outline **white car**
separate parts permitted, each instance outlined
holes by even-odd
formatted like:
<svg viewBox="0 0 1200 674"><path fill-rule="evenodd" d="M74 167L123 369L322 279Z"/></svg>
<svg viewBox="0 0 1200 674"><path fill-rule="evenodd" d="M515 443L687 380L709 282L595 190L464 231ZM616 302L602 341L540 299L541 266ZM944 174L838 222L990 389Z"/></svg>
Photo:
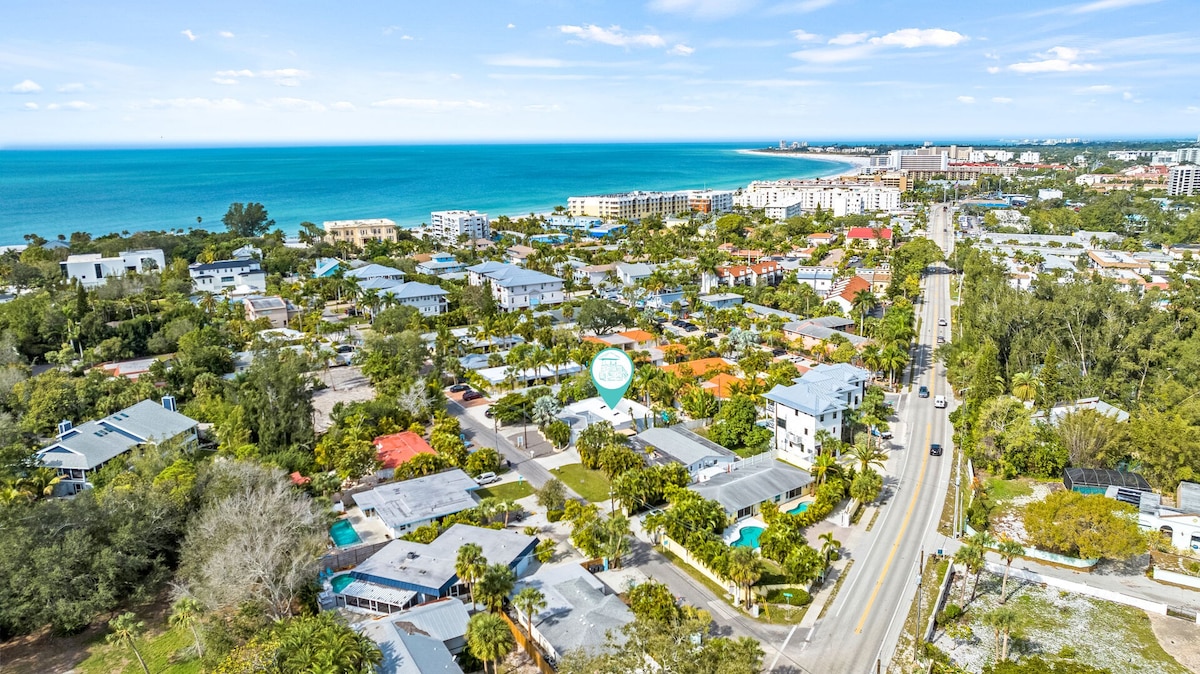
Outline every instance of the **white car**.
<svg viewBox="0 0 1200 674"><path fill-rule="evenodd" d="M947 408L947 401L945 397L941 395L934 396L934 404L935 408Z"/></svg>
<svg viewBox="0 0 1200 674"><path fill-rule="evenodd" d="M938 321L938 325L941 326L946 326L948 321L944 318L940 318Z"/></svg>
<svg viewBox="0 0 1200 674"><path fill-rule="evenodd" d="M493 483L498 481L501 479L495 473L490 471L481 474L475 478L476 483L481 486Z"/></svg>

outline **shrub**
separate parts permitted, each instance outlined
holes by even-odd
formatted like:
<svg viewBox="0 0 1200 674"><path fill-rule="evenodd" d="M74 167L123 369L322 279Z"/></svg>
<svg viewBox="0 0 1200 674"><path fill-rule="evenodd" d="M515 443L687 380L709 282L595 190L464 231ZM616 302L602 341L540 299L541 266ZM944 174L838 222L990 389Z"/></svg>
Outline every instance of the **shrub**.
<svg viewBox="0 0 1200 674"><path fill-rule="evenodd" d="M564 510L549 510L546 514L548 520L550 523L561 521L564 515Z"/></svg>
<svg viewBox="0 0 1200 674"><path fill-rule="evenodd" d="M959 605L949 602L937 616L936 621L939 626L943 626L957 621L963 614L963 610Z"/></svg>

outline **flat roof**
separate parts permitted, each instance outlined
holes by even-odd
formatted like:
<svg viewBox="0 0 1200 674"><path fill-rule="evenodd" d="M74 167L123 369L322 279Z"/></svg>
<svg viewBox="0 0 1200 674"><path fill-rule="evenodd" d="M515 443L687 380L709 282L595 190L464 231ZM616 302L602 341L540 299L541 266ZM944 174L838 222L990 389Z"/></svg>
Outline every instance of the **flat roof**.
<svg viewBox="0 0 1200 674"><path fill-rule="evenodd" d="M736 455L731 451L681 426L650 428L631 438L631 444L636 449L652 448L686 465L690 465L705 458L714 456L736 459Z"/></svg>
<svg viewBox="0 0 1200 674"><path fill-rule="evenodd" d="M731 465L731 470L714 475L705 481L692 484L689 488L708 499L718 501L728 512L733 513L773 498L777 495L805 487L813 482L812 476L807 472L778 460L765 461L746 468L739 468L737 463Z"/></svg>
<svg viewBox="0 0 1200 674"><path fill-rule="evenodd" d="M531 555L539 539L515 531L490 529L456 523L440 535L430 545L402 540L392 541L350 572L356 579L400 589L435 594L449 590L456 581L455 564L459 548L468 543L478 544L489 564L504 564L512 568L523 558Z"/></svg>
<svg viewBox="0 0 1200 674"><path fill-rule="evenodd" d="M462 470L457 468L441 473L383 485L371 490L354 495L353 499L362 509L373 509L388 526L394 528L452 514L475 507L479 502L473 492L479 488L478 484Z"/></svg>

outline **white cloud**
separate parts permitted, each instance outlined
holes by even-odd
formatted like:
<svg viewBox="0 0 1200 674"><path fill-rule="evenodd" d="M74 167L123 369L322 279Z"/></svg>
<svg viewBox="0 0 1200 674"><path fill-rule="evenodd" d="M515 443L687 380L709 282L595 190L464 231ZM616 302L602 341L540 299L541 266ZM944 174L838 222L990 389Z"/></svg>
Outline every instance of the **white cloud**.
<svg viewBox="0 0 1200 674"><path fill-rule="evenodd" d="M189 41L195 41L199 37L189 29L182 30L181 34L185 36Z"/></svg>
<svg viewBox="0 0 1200 674"><path fill-rule="evenodd" d="M402 35L400 39L403 41L411 41L415 39L410 35L406 34Z"/></svg>
<svg viewBox="0 0 1200 674"><path fill-rule="evenodd" d="M869 44L861 44L847 47L825 48L808 49L794 52L790 55L794 58L812 64L827 64L838 63L866 58L877 51L877 47Z"/></svg>
<svg viewBox="0 0 1200 674"><path fill-rule="evenodd" d="M235 85L239 83L239 79L232 78L214 77L211 81L217 84L224 85Z"/></svg>
<svg viewBox="0 0 1200 674"><path fill-rule="evenodd" d="M1093 71L1100 69L1093 64L1076 62L1080 55L1080 51L1072 48L1056 46L1044 53L1035 55L1041 60L1014 63L1007 67L1012 71L1022 73L1075 72Z"/></svg>
<svg viewBox="0 0 1200 674"><path fill-rule="evenodd" d="M695 18L706 19L723 18L739 14L757 5L757 0L652 0L649 5L650 10L661 12L689 14Z"/></svg>
<svg viewBox="0 0 1200 674"><path fill-rule="evenodd" d="M905 28L871 40L872 44L891 45L900 46L904 48L931 47L947 47L954 46L968 39L967 37L957 32L938 28L930 29Z"/></svg>
<svg viewBox="0 0 1200 674"><path fill-rule="evenodd" d="M86 87L81 83L67 83L57 87L57 91L61 93L66 93L82 91Z"/></svg>
<svg viewBox="0 0 1200 674"><path fill-rule="evenodd" d="M235 37L234 33L230 31L221 31L218 33L221 38L231 39Z"/></svg>
<svg viewBox="0 0 1200 674"><path fill-rule="evenodd" d="M1075 93L1082 94L1100 94L1115 93L1118 89L1112 85L1103 84L1105 85L1093 85L1075 89Z"/></svg>
<svg viewBox="0 0 1200 674"><path fill-rule="evenodd" d="M662 104L655 107L658 112L674 113L693 113L711 110L711 106L679 104Z"/></svg>
<svg viewBox="0 0 1200 674"><path fill-rule="evenodd" d="M241 70L225 70L216 72L216 77L241 78L250 78L255 77L255 73L253 71L246 69Z"/></svg>
<svg viewBox="0 0 1200 674"><path fill-rule="evenodd" d="M989 74L996 74L1001 72L1002 68L995 66L990 66L986 69Z"/></svg>
<svg viewBox="0 0 1200 674"><path fill-rule="evenodd" d="M530 104L522 106L522 111L535 112L543 112L552 113L561 112L563 109L559 104Z"/></svg>
<svg viewBox="0 0 1200 674"><path fill-rule="evenodd" d="M401 30L401 26L397 25L390 25L382 29L382 35L390 35Z"/></svg>
<svg viewBox="0 0 1200 674"><path fill-rule="evenodd" d="M309 73L303 70L291 68L256 71L246 69L217 71L212 81L218 84L227 85L237 84L242 79L258 78L272 80L276 85L294 87L300 85L300 80L309 77Z"/></svg>
<svg viewBox="0 0 1200 674"><path fill-rule="evenodd" d="M1013 99L1008 97L1001 97L992 97L991 101L998 104L1008 104L1013 102Z"/></svg>
<svg viewBox="0 0 1200 674"><path fill-rule="evenodd" d="M334 111L350 112L358 110L355 105L346 101L334 102L330 107Z"/></svg>
<svg viewBox="0 0 1200 674"><path fill-rule="evenodd" d="M689 46L682 44L676 44L672 49L668 50L667 54L679 56L689 56L694 53L695 49Z"/></svg>
<svg viewBox="0 0 1200 674"><path fill-rule="evenodd" d="M307 112L322 112L326 110L326 106L316 101L304 99L288 97L272 98L264 103L266 106L273 109Z"/></svg>
<svg viewBox="0 0 1200 674"><path fill-rule="evenodd" d="M568 62L559 59L549 58L536 58L508 55L500 55L485 59L485 63L492 66L526 68L561 68L569 66Z"/></svg>
<svg viewBox="0 0 1200 674"><path fill-rule="evenodd" d="M1200 114L1200 106L1189 106L1185 108L1185 113L1190 114Z"/></svg>
<svg viewBox="0 0 1200 674"><path fill-rule="evenodd" d="M516 26L514 23L508 23L506 27L509 29L513 29L517 27Z"/></svg>
<svg viewBox="0 0 1200 674"><path fill-rule="evenodd" d="M962 95L957 97L956 100L961 103L966 104L974 104L976 101L975 97Z"/></svg>
<svg viewBox="0 0 1200 674"><path fill-rule="evenodd" d="M986 52L982 55L985 59L994 60L999 60L1000 58L999 54L992 52Z"/></svg>
<svg viewBox="0 0 1200 674"><path fill-rule="evenodd" d="M871 34L867 32L861 33L846 33L840 34L828 40L829 44L837 45L841 46L852 45L864 42Z"/></svg>
<svg viewBox="0 0 1200 674"><path fill-rule="evenodd" d="M165 109L191 109L233 111L242 110L245 106L240 101L230 98L212 99L197 97L183 97L168 99L153 99L143 104L136 104L134 108Z"/></svg>
<svg viewBox="0 0 1200 674"><path fill-rule="evenodd" d="M1101 11L1120 9L1133 6L1156 3L1161 0L1099 0L1081 5L1072 9L1070 13L1087 13Z"/></svg>
<svg viewBox="0 0 1200 674"><path fill-rule="evenodd" d="M582 26L568 25L559 26L560 31L565 34L585 40L620 47L664 47L666 43L662 37L656 34L625 34L619 26L614 25L606 29L597 25L587 24Z"/></svg>
<svg viewBox="0 0 1200 674"><path fill-rule="evenodd" d="M39 109L38 103L32 102L27 102L22 105L23 109L30 111L35 111Z"/></svg>
<svg viewBox="0 0 1200 674"><path fill-rule="evenodd" d="M371 103L371 107L387 109L406 109L433 112L463 109L481 110L490 108L488 104L479 101L469 100L460 101L452 100L398 98L390 98Z"/></svg>
<svg viewBox="0 0 1200 674"><path fill-rule="evenodd" d="M819 35L808 32L802 29L797 29L790 32L794 39L801 42L810 42L819 39Z"/></svg>
<svg viewBox="0 0 1200 674"><path fill-rule="evenodd" d="M86 111L95 110L95 105L81 101L71 101L63 104L53 103L46 106L46 110Z"/></svg>
<svg viewBox="0 0 1200 674"><path fill-rule="evenodd" d="M12 93L23 94L30 94L42 91L42 87L38 84L30 79L26 79L13 86L10 90Z"/></svg>

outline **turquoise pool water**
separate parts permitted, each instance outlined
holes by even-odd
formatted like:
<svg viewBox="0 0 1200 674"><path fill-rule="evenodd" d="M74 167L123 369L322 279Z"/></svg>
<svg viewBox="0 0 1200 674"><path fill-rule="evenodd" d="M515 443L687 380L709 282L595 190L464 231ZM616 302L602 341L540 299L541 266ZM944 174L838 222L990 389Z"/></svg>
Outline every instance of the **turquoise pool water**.
<svg viewBox="0 0 1200 674"><path fill-rule="evenodd" d="M796 515L805 512L809 508L810 502L805 502L801 503L787 512L789 514Z"/></svg>
<svg viewBox="0 0 1200 674"><path fill-rule="evenodd" d="M734 546L755 548L759 547L759 539L764 530L762 527L752 526L744 527L739 531L738 539L731 544Z"/></svg>
<svg viewBox="0 0 1200 674"><path fill-rule="evenodd" d="M331 579L331 584L333 591L339 593L354 580L350 574L346 573L341 575L335 576Z"/></svg>
<svg viewBox="0 0 1200 674"><path fill-rule="evenodd" d="M343 547L357 544L363 542L349 521L342 519L334 523L330 528L330 535L334 542L339 547Z"/></svg>

